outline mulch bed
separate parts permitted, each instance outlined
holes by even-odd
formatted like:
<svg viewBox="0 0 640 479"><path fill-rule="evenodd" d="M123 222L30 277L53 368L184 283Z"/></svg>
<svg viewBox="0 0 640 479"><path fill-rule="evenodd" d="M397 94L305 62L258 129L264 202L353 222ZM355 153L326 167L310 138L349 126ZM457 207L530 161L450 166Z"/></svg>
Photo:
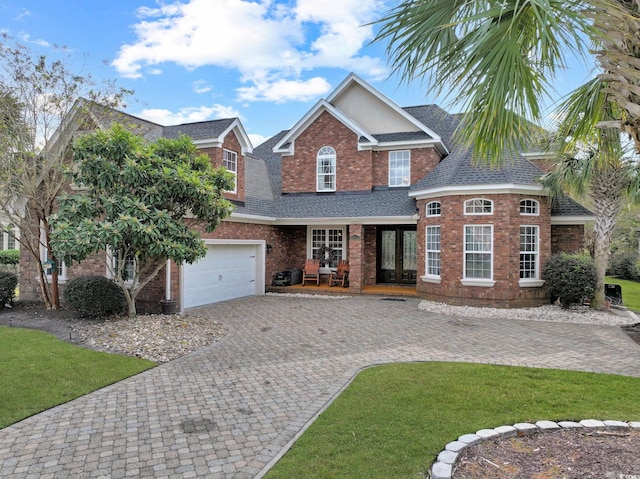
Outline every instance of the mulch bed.
<svg viewBox="0 0 640 479"><path fill-rule="evenodd" d="M453 472L452 479L569 479L588 478L611 479L631 478L640 479L640 431L622 432L566 429L544 433L538 433L527 436L486 441L467 448L460 455Z"/></svg>

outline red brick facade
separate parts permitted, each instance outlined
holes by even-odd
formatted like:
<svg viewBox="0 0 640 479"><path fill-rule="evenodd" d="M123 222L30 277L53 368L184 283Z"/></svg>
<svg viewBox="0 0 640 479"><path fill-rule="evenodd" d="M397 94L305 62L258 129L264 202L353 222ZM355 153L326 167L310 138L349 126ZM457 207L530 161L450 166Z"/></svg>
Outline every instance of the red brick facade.
<svg viewBox="0 0 640 479"><path fill-rule="evenodd" d="M420 219L418 223L418 277L425 275L426 226L441 226L441 275L439 283L419 279L417 289L422 296L429 299L456 304L488 305L502 307L525 306L547 303L550 298L545 287L524 287L520 285L520 226L538 226L539 240L538 278L542 277L541 270L551 254L552 230L550 223L550 208L546 197L535 197L512 194L496 194L492 195L448 196L426 200L419 200ZM464 277L464 225L493 225L493 279L495 283L492 287L478 286L465 286L460 282ZM488 215L464 215L464 202L473 198L483 198L493 201L493 213ZM520 215L520 202L524 199L533 199L539 202L539 215ZM425 206L431 201L439 201L441 205L441 216L425 216Z"/></svg>

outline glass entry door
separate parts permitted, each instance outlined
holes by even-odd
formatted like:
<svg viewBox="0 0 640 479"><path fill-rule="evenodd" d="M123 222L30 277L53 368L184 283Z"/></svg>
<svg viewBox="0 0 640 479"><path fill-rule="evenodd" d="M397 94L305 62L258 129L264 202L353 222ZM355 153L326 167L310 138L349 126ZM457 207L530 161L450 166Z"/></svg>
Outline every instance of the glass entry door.
<svg viewBox="0 0 640 479"><path fill-rule="evenodd" d="M416 239L417 235L415 227L405 226L399 227L380 227L378 231L378 270L377 279L379 283L406 284L416 284L417 271L416 264Z"/></svg>

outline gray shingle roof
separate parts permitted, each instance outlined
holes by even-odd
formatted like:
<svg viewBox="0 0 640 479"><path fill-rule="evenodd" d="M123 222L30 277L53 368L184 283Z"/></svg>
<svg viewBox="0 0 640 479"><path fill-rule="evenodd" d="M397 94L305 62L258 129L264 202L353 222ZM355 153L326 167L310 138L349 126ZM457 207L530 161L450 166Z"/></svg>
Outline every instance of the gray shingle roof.
<svg viewBox="0 0 640 479"><path fill-rule="evenodd" d="M421 131L416 132L402 132L386 134L379 134L373 135L375 139L381 142L411 141L418 140L429 140L434 138L425 132Z"/></svg>
<svg viewBox="0 0 640 479"><path fill-rule="evenodd" d="M163 137L175 139L182 134L188 136L194 141L216 138L227 129L237 118L228 118L224 119L215 120L169 126L165 126L163 129Z"/></svg>
<svg viewBox="0 0 640 479"><path fill-rule="evenodd" d="M558 195L552 200L551 216L593 216L592 212L569 197L565 195Z"/></svg>

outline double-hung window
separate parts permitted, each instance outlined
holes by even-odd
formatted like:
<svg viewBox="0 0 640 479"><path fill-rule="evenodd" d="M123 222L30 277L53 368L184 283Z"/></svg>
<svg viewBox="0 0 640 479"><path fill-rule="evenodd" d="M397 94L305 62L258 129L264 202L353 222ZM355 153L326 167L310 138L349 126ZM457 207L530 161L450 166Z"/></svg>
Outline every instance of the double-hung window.
<svg viewBox="0 0 640 479"><path fill-rule="evenodd" d="M223 165L227 170L233 174L233 189L229 190L229 192L236 193L237 191L237 171L238 167L237 158L237 153L229 150L223 149Z"/></svg>
<svg viewBox="0 0 640 479"><path fill-rule="evenodd" d="M464 225L464 269L463 284L467 285L486 286L493 286L493 225Z"/></svg>
<svg viewBox="0 0 640 479"><path fill-rule="evenodd" d="M426 226L426 266L425 270L427 279L440 279L441 263L441 226Z"/></svg>
<svg viewBox="0 0 640 479"><path fill-rule="evenodd" d="M313 227L308 230L308 243L309 247L308 254L309 258L319 259L321 268L337 268L339 260L345 259L345 229L341 227Z"/></svg>
<svg viewBox="0 0 640 479"><path fill-rule="evenodd" d="M17 230L18 229L11 225L9 225L0 230L0 250L12 250L17 248L16 235L18 234Z"/></svg>
<svg viewBox="0 0 640 479"><path fill-rule="evenodd" d="M545 282L540 279L540 275L539 226L535 225L520 225L520 232L519 279L520 287L534 287L541 286Z"/></svg>
<svg viewBox="0 0 640 479"><path fill-rule="evenodd" d="M118 271L122 270L122 277L125 282L132 283L135 277L136 273L136 261L134 256L130 255L122 258L118 251L112 252L112 265L114 276Z"/></svg>
<svg viewBox="0 0 640 479"><path fill-rule="evenodd" d="M389 187L399 187L410 186L410 150L401 150L397 151L389 151Z"/></svg>
<svg viewBox="0 0 640 479"><path fill-rule="evenodd" d="M336 191L336 152L331 146L324 146L317 152L317 192L329 192Z"/></svg>

